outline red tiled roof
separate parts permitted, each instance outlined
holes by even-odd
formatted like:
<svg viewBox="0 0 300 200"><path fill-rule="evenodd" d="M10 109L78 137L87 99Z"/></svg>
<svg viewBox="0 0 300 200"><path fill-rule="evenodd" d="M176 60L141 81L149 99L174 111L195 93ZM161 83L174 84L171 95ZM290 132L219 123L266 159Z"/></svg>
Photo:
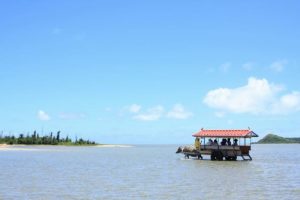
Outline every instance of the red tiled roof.
<svg viewBox="0 0 300 200"><path fill-rule="evenodd" d="M195 137L257 137L259 136L252 131L247 129L248 130L207 130L201 129L200 131L192 135Z"/></svg>

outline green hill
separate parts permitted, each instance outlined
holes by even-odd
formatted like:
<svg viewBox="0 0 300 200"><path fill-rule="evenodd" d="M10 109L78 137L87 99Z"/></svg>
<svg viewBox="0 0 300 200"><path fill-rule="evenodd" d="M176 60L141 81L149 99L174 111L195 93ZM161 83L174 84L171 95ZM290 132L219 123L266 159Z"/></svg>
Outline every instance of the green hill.
<svg viewBox="0 0 300 200"><path fill-rule="evenodd" d="M275 143L273 144L284 143L300 143L300 138L285 138L277 135L271 134L269 134L267 135L256 143L259 144L270 144Z"/></svg>

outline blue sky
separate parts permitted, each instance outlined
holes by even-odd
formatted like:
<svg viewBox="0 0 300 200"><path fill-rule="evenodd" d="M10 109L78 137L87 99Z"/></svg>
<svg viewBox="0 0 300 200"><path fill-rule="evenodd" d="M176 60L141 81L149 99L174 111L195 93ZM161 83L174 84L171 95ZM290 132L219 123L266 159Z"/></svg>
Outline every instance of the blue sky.
<svg viewBox="0 0 300 200"><path fill-rule="evenodd" d="M0 67L1 71L0 86L0 128L5 133L15 134L36 130L45 132L61 130L63 134L87 138L105 143L149 144L166 143L191 143L194 139L190 136L201 128L214 129L242 129L250 127L262 137L270 132L285 136L300 136L300 83L299 79L300 69L300 33L299 18L300 3L296 1L161 1L12 1L0 2Z"/></svg>

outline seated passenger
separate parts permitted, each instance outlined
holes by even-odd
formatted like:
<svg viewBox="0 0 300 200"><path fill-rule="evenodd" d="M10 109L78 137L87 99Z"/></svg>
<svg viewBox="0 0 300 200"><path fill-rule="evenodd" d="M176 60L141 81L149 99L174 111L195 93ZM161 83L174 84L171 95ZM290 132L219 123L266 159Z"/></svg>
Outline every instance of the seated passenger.
<svg viewBox="0 0 300 200"><path fill-rule="evenodd" d="M218 143L216 139L213 141L213 145L218 145Z"/></svg>
<svg viewBox="0 0 300 200"><path fill-rule="evenodd" d="M221 142L222 147L223 146L226 145L226 139L223 138Z"/></svg>
<svg viewBox="0 0 300 200"><path fill-rule="evenodd" d="M239 145L237 143L238 139L234 139L234 141L233 145L235 146Z"/></svg>
<svg viewBox="0 0 300 200"><path fill-rule="evenodd" d="M213 145L213 143L212 139L208 139L210 140L205 144L208 145Z"/></svg>
<svg viewBox="0 0 300 200"><path fill-rule="evenodd" d="M228 138L227 141L227 145L230 146L231 144L230 138Z"/></svg>

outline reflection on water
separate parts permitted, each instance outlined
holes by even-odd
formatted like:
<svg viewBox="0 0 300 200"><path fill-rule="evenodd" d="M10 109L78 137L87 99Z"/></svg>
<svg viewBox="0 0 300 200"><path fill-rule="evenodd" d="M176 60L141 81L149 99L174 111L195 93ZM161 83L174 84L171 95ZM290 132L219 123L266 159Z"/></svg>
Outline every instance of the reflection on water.
<svg viewBox="0 0 300 200"><path fill-rule="evenodd" d="M21 147L27 149L36 149L32 151L17 150L13 151L0 151L0 199L255 199L300 199L300 145L289 144L291 145L254 145L251 154L254 161L219 161L184 159L182 155L174 154L178 146L174 145L156 146L138 146L130 148L59 147Z"/></svg>

